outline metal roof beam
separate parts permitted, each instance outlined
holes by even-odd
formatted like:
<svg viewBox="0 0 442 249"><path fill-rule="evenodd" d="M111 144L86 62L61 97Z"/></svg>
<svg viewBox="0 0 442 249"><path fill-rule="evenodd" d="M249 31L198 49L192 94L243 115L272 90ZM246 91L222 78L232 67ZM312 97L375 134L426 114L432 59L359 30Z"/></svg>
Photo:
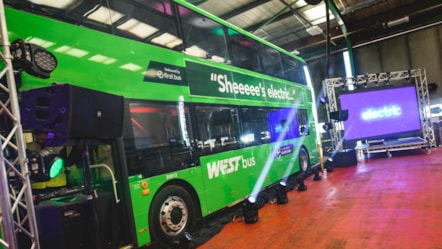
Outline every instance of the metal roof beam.
<svg viewBox="0 0 442 249"><path fill-rule="evenodd" d="M261 5L271 1L272 0L256 0L239 8L237 8L231 11L219 16L221 18L225 20L226 20L235 16L242 14L242 13L250 10Z"/></svg>

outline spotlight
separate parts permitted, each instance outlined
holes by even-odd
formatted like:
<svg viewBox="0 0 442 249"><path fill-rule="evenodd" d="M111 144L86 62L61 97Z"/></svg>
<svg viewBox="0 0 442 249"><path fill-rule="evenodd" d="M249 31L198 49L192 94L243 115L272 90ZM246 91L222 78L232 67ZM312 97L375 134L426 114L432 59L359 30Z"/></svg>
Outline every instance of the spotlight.
<svg viewBox="0 0 442 249"><path fill-rule="evenodd" d="M332 124L330 123L324 123L323 126L322 126L325 131L328 131L332 129Z"/></svg>
<svg viewBox="0 0 442 249"><path fill-rule="evenodd" d="M436 83L432 82L433 83L428 83L428 91L431 93L436 92L438 87L438 85Z"/></svg>
<svg viewBox="0 0 442 249"><path fill-rule="evenodd" d="M386 84L388 84L390 80L391 76L390 72L387 72L386 75L387 75L387 79L385 81Z"/></svg>
<svg viewBox="0 0 442 249"><path fill-rule="evenodd" d="M326 161L324 166L328 173L329 172L333 172L333 160L332 158L328 158Z"/></svg>
<svg viewBox="0 0 442 249"><path fill-rule="evenodd" d="M364 87L367 87L368 86L369 76L367 72L365 75L365 78Z"/></svg>
<svg viewBox="0 0 442 249"><path fill-rule="evenodd" d="M23 70L31 75L42 78L49 78L50 74L57 66L57 61L54 55L50 53L44 48L35 44L28 43L21 39L19 39L12 42L10 50L11 50L12 62L14 69Z"/></svg>
<svg viewBox="0 0 442 249"><path fill-rule="evenodd" d="M297 182L299 185L297 190L301 192L301 191L305 191L307 190L307 186L305 185L304 180L302 176L298 176L296 180L297 180ZM303 175L302 173L301 175Z"/></svg>
<svg viewBox="0 0 442 249"><path fill-rule="evenodd" d="M46 150L43 150L39 152L32 152L28 151L27 154L29 171L31 172L30 179L34 182L44 182L56 177L61 174L64 165L64 161L61 157L59 152Z"/></svg>
<svg viewBox="0 0 442 249"><path fill-rule="evenodd" d="M314 167L314 176L313 180L316 181L317 181L321 180L321 176L319 174L321 168L320 167L316 167L315 169Z"/></svg>
<svg viewBox="0 0 442 249"><path fill-rule="evenodd" d="M338 111L334 111L329 113L329 115L330 119L338 121L344 121L348 120L348 110L340 110Z"/></svg>
<svg viewBox="0 0 442 249"><path fill-rule="evenodd" d="M408 69L408 73L406 78L405 78L407 82L409 82L411 78L411 71L412 70Z"/></svg>
<svg viewBox="0 0 442 249"><path fill-rule="evenodd" d="M328 97L324 96L320 97L320 103L323 104L327 104L329 102Z"/></svg>
<svg viewBox="0 0 442 249"><path fill-rule="evenodd" d="M246 224L249 224L254 223L258 221L258 206L254 197L250 196L244 201L243 206L243 210L244 220Z"/></svg>
<svg viewBox="0 0 442 249"><path fill-rule="evenodd" d="M285 182L280 182L276 188L276 194L277 204L284 204L288 203L288 199L287 195L286 184Z"/></svg>

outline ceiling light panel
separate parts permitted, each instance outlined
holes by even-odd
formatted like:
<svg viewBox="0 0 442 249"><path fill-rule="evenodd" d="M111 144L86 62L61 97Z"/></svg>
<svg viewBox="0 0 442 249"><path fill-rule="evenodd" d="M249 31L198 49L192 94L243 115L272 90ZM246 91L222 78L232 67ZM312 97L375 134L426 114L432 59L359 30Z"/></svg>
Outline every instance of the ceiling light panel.
<svg viewBox="0 0 442 249"><path fill-rule="evenodd" d="M118 29L126 31L144 39L158 31L158 29L145 23L139 21L133 18L132 18L117 27Z"/></svg>
<svg viewBox="0 0 442 249"><path fill-rule="evenodd" d="M110 25L122 18L124 15L121 13L103 6L100 6L100 7L91 13L87 15L88 14L84 14L86 15L88 19L92 20L109 25Z"/></svg>
<svg viewBox="0 0 442 249"><path fill-rule="evenodd" d="M73 4L77 0L32 0L28 1L31 2L35 4L48 6L51 7L61 9L65 9L69 6Z"/></svg>
<svg viewBox="0 0 442 249"><path fill-rule="evenodd" d="M307 9L301 13L311 24L316 25L322 23L323 23L326 21L326 17L325 4L323 3L321 4L320 4L311 8ZM334 15L329 10L330 20L334 19Z"/></svg>

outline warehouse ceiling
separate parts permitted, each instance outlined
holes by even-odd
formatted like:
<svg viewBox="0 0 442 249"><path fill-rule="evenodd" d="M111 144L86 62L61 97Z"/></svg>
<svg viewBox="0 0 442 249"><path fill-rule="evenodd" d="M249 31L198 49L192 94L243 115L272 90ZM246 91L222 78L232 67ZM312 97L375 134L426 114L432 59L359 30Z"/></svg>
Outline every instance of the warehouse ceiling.
<svg viewBox="0 0 442 249"><path fill-rule="evenodd" d="M293 53L298 53L306 59L323 54L327 43L327 30L329 30L330 38L330 50L348 47L349 44L356 46L378 39L382 39L425 27L442 24L442 4L440 0L328 0L327 4L320 0L192 0L194 4L203 9ZM329 29L327 29L326 4L329 8Z"/></svg>

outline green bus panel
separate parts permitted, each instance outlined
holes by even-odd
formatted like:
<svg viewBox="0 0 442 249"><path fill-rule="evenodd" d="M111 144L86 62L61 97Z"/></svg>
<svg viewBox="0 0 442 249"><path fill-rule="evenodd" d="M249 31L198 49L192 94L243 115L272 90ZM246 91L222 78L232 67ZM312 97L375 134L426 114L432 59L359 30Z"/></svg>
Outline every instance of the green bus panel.
<svg viewBox="0 0 442 249"><path fill-rule="evenodd" d="M126 98L146 99L170 101L177 101L179 96L184 96L184 100L187 101L188 91L186 86L174 85L179 87L166 87L160 80L156 82L146 82L146 74L152 73L147 69L154 67L151 60L154 59L157 64L175 65L176 68L184 68L184 55L178 52L119 37L89 29L34 15L29 14L12 9L5 8L6 16L15 18L7 18L7 24L10 31L10 40L23 39L43 45L57 57L58 67L51 74L50 79L41 79L23 73L23 86L21 90L47 86L53 83L68 83L87 88L96 89L113 94L122 95Z"/></svg>

